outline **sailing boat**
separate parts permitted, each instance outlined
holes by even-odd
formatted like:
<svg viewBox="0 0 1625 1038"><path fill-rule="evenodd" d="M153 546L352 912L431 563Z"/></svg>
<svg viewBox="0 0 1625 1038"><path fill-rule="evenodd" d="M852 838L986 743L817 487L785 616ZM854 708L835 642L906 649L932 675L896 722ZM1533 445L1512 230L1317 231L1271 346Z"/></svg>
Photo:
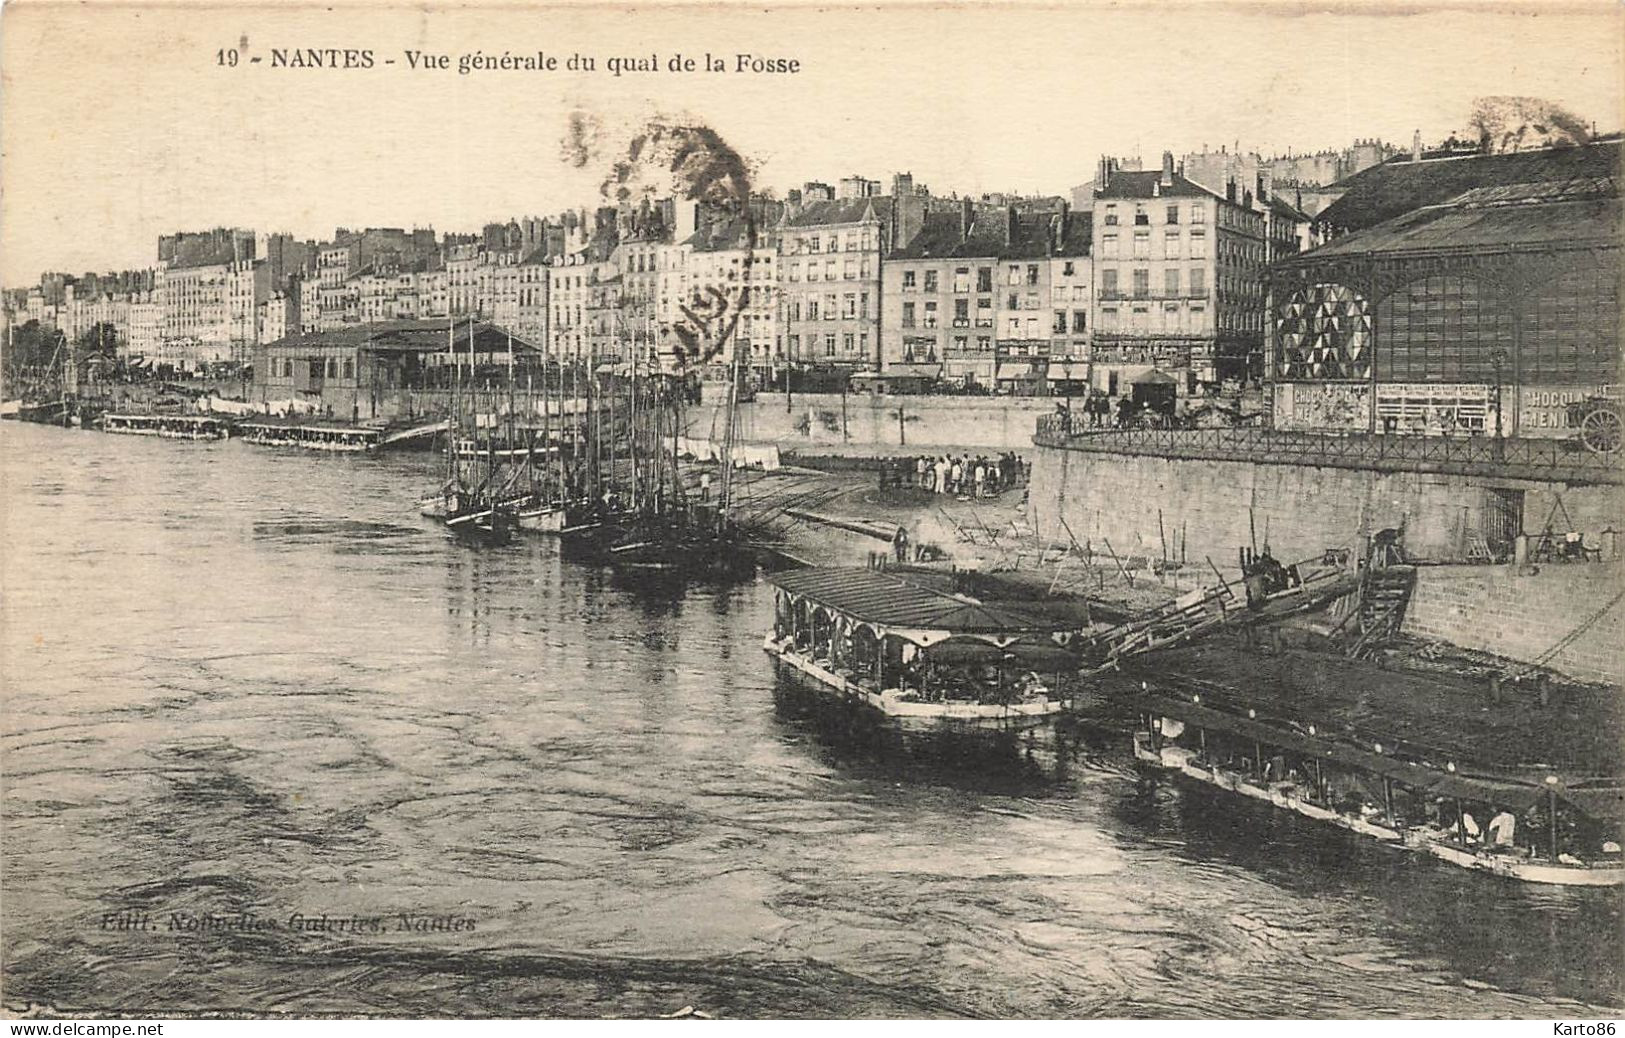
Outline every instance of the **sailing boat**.
<svg viewBox="0 0 1625 1038"><path fill-rule="evenodd" d="M496 414L481 414L477 383L473 380L477 365L474 320L471 315L469 322L470 390L470 449L465 451L457 432L461 422L461 375L459 362L454 383L452 414L448 421L448 477L440 492L441 519L448 530L463 541L492 546L506 545L511 541L516 521L513 506L500 498L496 481L500 468L496 452ZM486 429L486 450L482 456L479 445L479 433L482 426ZM455 333L453 324L449 337L455 362Z"/></svg>
<svg viewBox="0 0 1625 1038"><path fill-rule="evenodd" d="M740 376L740 350L736 341L729 366L730 387L727 402L719 497L716 503L690 500L681 475L679 443L686 370L679 364L677 373L660 377L653 407L647 409L654 441L653 494L644 493L623 536L609 547L609 562L619 568L662 571L688 576L720 578L747 578L755 574L756 556L731 514L732 456ZM734 335L738 316L722 331L724 340ZM669 455L666 451L663 426L670 424ZM748 302L748 269L742 304Z"/></svg>

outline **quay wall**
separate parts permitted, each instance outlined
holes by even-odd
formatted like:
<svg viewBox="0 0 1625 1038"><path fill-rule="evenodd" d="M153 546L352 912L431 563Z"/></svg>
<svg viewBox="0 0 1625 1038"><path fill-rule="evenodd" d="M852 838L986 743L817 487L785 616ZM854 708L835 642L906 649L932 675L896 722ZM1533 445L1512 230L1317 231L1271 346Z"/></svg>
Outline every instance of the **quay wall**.
<svg viewBox="0 0 1625 1038"><path fill-rule="evenodd" d="M1041 398L897 395L806 393L785 394L764 392L738 406L738 435L744 443L774 444L784 449L815 447L919 449L952 447L1029 451L1039 415L1053 412L1055 402ZM447 390L364 390L339 386L324 390L323 403L334 419L362 421L413 419L446 414L452 399ZM726 404L724 394L708 386L702 402L685 408L685 436L702 439L722 437ZM543 393L521 387L512 394L520 413L540 414L544 406L557 409L557 401L543 402ZM502 391L480 390L480 398L505 407L506 396Z"/></svg>
<svg viewBox="0 0 1625 1038"><path fill-rule="evenodd" d="M739 407L738 436L747 443L771 443L785 449L812 447L947 448L952 447L1031 451L1038 416L1054 411L1054 401L1041 398L848 394L792 394L787 407L785 393L763 393ZM689 437L721 439L726 403L708 394L704 403L689 408L686 414Z"/></svg>
<svg viewBox="0 0 1625 1038"><path fill-rule="evenodd" d="M1598 617L1587 631L1551 656L1547 666L1580 679L1625 684L1625 604L1613 601L1625 587L1625 566L1618 561L1605 564L1565 563L1519 568L1510 565L1421 567L1402 633L1528 661L1540 659L1589 619Z"/></svg>
<svg viewBox="0 0 1625 1038"><path fill-rule="evenodd" d="M1592 543L1616 540L1603 532L1625 530L1625 503L1618 488L1478 477L1131 455L1041 445L1034 448L1028 519L1045 542L1063 545L1071 537L1096 554L1147 558L1174 557L1206 570L1209 557L1228 579L1239 573L1238 549L1256 541L1286 563L1312 557L1331 547L1359 548L1359 534L1403 526L1406 553L1432 563L1465 563L1473 538L1510 504L1522 529L1534 537L1550 524L1557 536L1574 529ZM1412 633L1532 661L1600 608L1620 584L1617 563L1547 563L1533 575L1507 564L1424 566L1410 622ZM1625 610L1617 608L1553 661L1558 670L1569 665L1576 677L1619 680L1619 621Z"/></svg>

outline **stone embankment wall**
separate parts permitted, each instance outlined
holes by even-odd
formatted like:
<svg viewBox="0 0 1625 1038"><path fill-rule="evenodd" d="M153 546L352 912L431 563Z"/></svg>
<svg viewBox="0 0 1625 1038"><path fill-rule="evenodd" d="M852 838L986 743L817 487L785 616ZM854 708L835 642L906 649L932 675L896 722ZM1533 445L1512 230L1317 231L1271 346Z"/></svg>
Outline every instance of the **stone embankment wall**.
<svg viewBox="0 0 1625 1038"><path fill-rule="evenodd" d="M1614 600L1625 588L1625 566L1616 561L1610 564L1584 563L1547 564L1521 569L1509 565L1421 567L1403 630L1407 634L1528 661L1543 659L1581 625L1592 620L1590 627L1549 657L1545 664L1558 671L1585 680L1625 684L1625 604Z"/></svg>
<svg viewBox="0 0 1625 1038"><path fill-rule="evenodd" d="M1360 533L1403 526L1405 549L1414 557L1441 564L1465 561L1474 535L1484 529L1491 512L1512 502L1521 509L1521 527L1534 537L1549 524L1558 535L1574 529L1596 543L1606 530L1625 530L1625 507L1620 488L1243 462L1174 459L1035 447L1029 516L1041 538L1057 545L1073 538L1097 553L1159 558L1166 554L1206 568L1209 557L1228 577L1238 571L1238 548L1256 543L1287 563L1317 556L1329 547L1358 547ZM1616 563L1542 564L1534 574L1506 565L1422 566L1419 593L1408 624L1414 633L1523 660L1534 660L1604 605L1622 578ZM1577 677L1619 680L1619 630L1625 607L1618 607L1552 662Z"/></svg>
<svg viewBox="0 0 1625 1038"><path fill-rule="evenodd" d="M1030 453L1038 416L1054 411L1054 401L1035 398L919 396L855 394L792 394L788 407L783 393L761 393L753 400L740 406L738 434L744 442L775 444L784 449L814 447L959 448L1010 449ZM689 437L721 439L726 405L708 394L703 404L689 408L686 415Z"/></svg>

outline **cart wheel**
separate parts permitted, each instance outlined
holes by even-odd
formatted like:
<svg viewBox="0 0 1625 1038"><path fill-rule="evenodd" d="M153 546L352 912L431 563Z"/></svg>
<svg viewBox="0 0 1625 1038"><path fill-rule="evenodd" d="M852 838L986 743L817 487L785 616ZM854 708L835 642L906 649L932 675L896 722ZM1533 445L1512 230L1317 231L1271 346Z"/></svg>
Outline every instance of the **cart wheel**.
<svg viewBox="0 0 1625 1038"><path fill-rule="evenodd" d="M1619 413L1611 408L1597 408L1586 415L1581 425L1581 438L1586 447L1594 453L1612 453L1619 450L1622 442L1622 421Z"/></svg>

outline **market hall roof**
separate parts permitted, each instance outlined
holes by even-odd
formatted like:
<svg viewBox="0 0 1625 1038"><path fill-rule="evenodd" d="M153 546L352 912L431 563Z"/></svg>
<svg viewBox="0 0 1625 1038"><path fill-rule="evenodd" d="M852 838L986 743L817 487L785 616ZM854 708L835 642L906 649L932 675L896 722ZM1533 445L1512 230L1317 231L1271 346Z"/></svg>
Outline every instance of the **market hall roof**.
<svg viewBox="0 0 1625 1038"><path fill-rule="evenodd" d="M1618 141L1591 145L1502 154L1457 156L1416 161L1406 158L1394 159L1363 171L1344 181L1345 193L1315 217L1317 221L1345 232L1371 227L1413 210L1453 199L1472 189L1494 186L1595 178L1619 178L1622 146Z"/></svg>
<svg viewBox="0 0 1625 1038"><path fill-rule="evenodd" d="M1365 229L1345 235L1315 249L1284 261L1287 266L1340 257L1468 251L1481 254L1530 248L1578 248L1599 245L1617 246L1625 223L1615 181L1607 178L1589 178L1564 184L1514 185L1473 189L1444 204L1422 207Z"/></svg>
<svg viewBox="0 0 1625 1038"><path fill-rule="evenodd" d="M769 581L790 594L804 598L858 620L892 628L925 629L988 634L1059 631L1065 626L1009 606L990 605L879 570L847 568L819 568L790 571L770 575Z"/></svg>

